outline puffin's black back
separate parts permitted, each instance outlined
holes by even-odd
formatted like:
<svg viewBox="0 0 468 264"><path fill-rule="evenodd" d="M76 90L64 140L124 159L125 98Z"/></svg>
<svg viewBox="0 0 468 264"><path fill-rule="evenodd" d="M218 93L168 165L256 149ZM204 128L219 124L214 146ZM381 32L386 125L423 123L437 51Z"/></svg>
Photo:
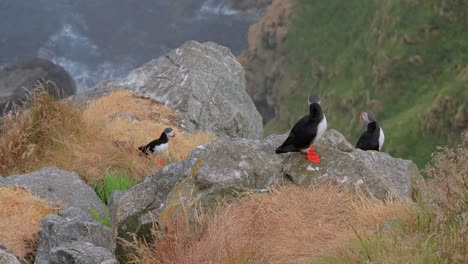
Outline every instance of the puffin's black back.
<svg viewBox="0 0 468 264"><path fill-rule="evenodd" d="M319 104L317 103L312 103L309 107L309 115L303 117L295 123L287 139L281 146L276 149L275 153L278 154L290 152L298 152L309 147L316 136L317 132L318 125L323 118L323 113Z"/></svg>
<svg viewBox="0 0 468 264"><path fill-rule="evenodd" d="M166 133L164 132L162 132L162 133L158 139L152 141L145 145L139 147L138 149L146 154L154 152L154 148L157 146L168 142L169 140Z"/></svg>
<svg viewBox="0 0 468 264"><path fill-rule="evenodd" d="M363 150L374 150L379 151L379 144L380 128L376 121L372 121L374 122L370 122L367 126L367 131L363 133L362 134L359 139L355 147Z"/></svg>

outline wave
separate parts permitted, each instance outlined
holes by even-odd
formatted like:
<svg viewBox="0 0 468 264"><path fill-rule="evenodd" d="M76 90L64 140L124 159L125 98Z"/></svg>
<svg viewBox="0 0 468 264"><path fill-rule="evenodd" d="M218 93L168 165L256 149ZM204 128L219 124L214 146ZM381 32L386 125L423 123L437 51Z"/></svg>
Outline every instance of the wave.
<svg viewBox="0 0 468 264"><path fill-rule="evenodd" d="M240 11L230 8L225 1L215 0L206 0L202 5L199 11L200 14L210 15L227 16L231 16L238 15Z"/></svg>
<svg viewBox="0 0 468 264"><path fill-rule="evenodd" d="M57 33L51 35L45 45L38 50L38 57L48 59L61 66L67 70L74 79L77 85L78 92L83 91L93 86L102 80L109 79L118 79L124 76L131 68L131 63L121 63L117 64L107 61L102 62L101 55L99 51L99 47L69 24L65 24Z"/></svg>

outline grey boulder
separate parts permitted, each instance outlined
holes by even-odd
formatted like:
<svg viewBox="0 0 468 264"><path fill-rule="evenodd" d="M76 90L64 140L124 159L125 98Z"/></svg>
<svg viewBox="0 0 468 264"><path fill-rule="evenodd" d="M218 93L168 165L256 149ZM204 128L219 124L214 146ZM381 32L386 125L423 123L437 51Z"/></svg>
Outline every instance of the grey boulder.
<svg viewBox="0 0 468 264"><path fill-rule="evenodd" d="M283 177L281 173L281 166L282 158L274 154L270 139L263 140L236 139L238 140L221 140L209 143L198 147L196 151L189 157L191 166L185 169L184 180L175 187L168 195L168 203L176 205L180 202L184 202L190 200L200 202L203 207L213 207L218 202L220 198L235 198L245 192L265 192L272 184L283 182Z"/></svg>
<svg viewBox="0 0 468 264"><path fill-rule="evenodd" d="M378 198L383 199L391 194L395 194L401 198L411 198L413 185L417 180L422 178L416 165L411 161L392 157L386 153L374 151L364 151L359 149L355 149L344 137L344 136L335 130L329 130L317 144L316 151L321 157L321 163L316 165L308 162L303 154L286 154L283 163L283 175L287 177L297 184L303 186L309 186L328 181L336 182L351 188L357 187L357 186Z"/></svg>
<svg viewBox="0 0 468 264"><path fill-rule="evenodd" d="M106 214L106 209L104 205L92 188L88 185L75 173L53 168L44 168L40 170L22 175L14 175L3 178L0 178L0 187L17 186L22 187L41 198L53 203L60 204L63 208L60 213L69 218L89 221L93 221L94 219L90 212L90 208L94 208L100 213L103 218Z"/></svg>
<svg viewBox="0 0 468 264"><path fill-rule="evenodd" d="M135 234L140 237L150 238L153 222L166 207L166 201L168 193L184 178L184 170L190 166L190 160L186 160L178 163L169 165L147 178L141 183L126 191L114 191L109 200L109 211L114 239L117 237L130 241L132 240L132 235ZM115 254L120 258L124 258L124 249L120 243L117 243Z"/></svg>
<svg viewBox="0 0 468 264"><path fill-rule="evenodd" d="M260 138L263 133L262 118L246 91L245 84L245 71L228 48L210 42L201 44L195 41L189 41L164 56L146 63L133 71L123 81L105 81L90 90L73 98L76 102L86 104L93 100L114 90L124 89L129 90L137 94L166 104L177 112L181 121L181 126L188 131L202 130L210 132L221 138Z"/></svg>
<svg viewBox="0 0 468 264"><path fill-rule="evenodd" d="M14 254L10 253L0 245L0 264L22 264Z"/></svg>
<svg viewBox="0 0 468 264"><path fill-rule="evenodd" d="M106 260L115 260L112 251L116 246L112 237L111 229L103 226L95 222L85 222L78 220L71 220L55 215L48 215L42 220L39 231L38 248L35 263L40 264L65 263L81 263L85 264L100 263Z"/></svg>
<svg viewBox="0 0 468 264"><path fill-rule="evenodd" d="M60 246L53 248L50 253L51 257L48 263L53 264L73 263L78 264L118 264L118 262L110 251L104 248L95 246L90 243L82 242L74 242L72 243L66 243Z"/></svg>

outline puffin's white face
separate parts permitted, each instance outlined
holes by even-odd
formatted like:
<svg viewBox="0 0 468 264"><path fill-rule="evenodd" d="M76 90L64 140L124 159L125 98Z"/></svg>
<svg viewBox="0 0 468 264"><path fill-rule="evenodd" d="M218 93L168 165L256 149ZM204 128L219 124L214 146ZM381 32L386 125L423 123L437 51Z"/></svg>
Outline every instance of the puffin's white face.
<svg viewBox="0 0 468 264"><path fill-rule="evenodd" d="M172 129L172 131L168 133L168 136L173 137L175 136L175 133Z"/></svg>
<svg viewBox="0 0 468 264"><path fill-rule="evenodd" d="M360 115L360 119L366 124L370 123L371 122L375 121L375 119L372 114L370 114L367 112L362 112Z"/></svg>
<svg viewBox="0 0 468 264"><path fill-rule="evenodd" d="M164 132L170 137L174 137L175 135L175 133L173 129L171 128L166 128Z"/></svg>

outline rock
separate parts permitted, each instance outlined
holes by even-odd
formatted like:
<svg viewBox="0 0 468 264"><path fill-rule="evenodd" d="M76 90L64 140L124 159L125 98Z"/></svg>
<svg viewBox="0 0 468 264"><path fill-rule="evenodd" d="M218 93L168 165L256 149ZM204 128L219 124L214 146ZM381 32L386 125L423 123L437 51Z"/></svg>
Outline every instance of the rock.
<svg viewBox="0 0 468 264"><path fill-rule="evenodd" d="M194 41L190 41L162 57L148 62L139 68L134 70L123 81L104 81L89 91L72 98L76 102L86 104L93 100L114 90L124 89L129 90L137 94L166 104L177 112L181 121L181 126L188 131L202 130L210 132L221 138L259 138L263 135L262 118L245 89L245 83L244 70L227 48L210 42L202 44Z"/></svg>
<svg viewBox="0 0 468 264"><path fill-rule="evenodd" d="M97 247L89 243L81 242L75 242L71 243L66 243L60 246L53 248L49 255L51 255L50 262L46 263L55 264L69 263L82 264L100 264L104 263L111 264L118 264L118 262L110 251L106 249L101 247Z"/></svg>
<svg viewBox="0 0 468 264"><path fill-rule="evenodd" d="M167 195L183 178L183 169L190 166L182 165L190 161L186 160L176 164L172 164L163 168L164 174L160 171L151 176L146 178L142 183L138 184L129 190L124 192L118 192L112 195L109 204L109 211L111 220L113 237L122 238L131 242L133 233L141 237L150 238L150 230L156 217L165 209L165 203ZM115 253L120 258L124 258L124 251L122 245L118 243Z"/></svg>
<svg viewBox="0 0 468 264"><path fill-rule="evenodd" d="M106 214L106 209L104 205L92 188L88 185L75 173L53 168L44 168L38 171L22 175L14 175L3 178L0 178L0 187L19 186L27 189L37 196L50 202L59 204L64 208L59 212L68 218L89 221L95 221L94 217L90 213L90 208L94 208L104 217ZM67 208L74 207L71 209Z"/></svg>
<svg viewBox="0 0 468 264"><path fill-rule="evenodd" d="M389 191L396 193L399 198L411 198L413 183L421 177L415 164L411 161L393 158L386 153L371 151L366 152L355 148L338 132L334 130L329 130L317 145L317 151L322 158L321 164L315 165L308 162L303 154L295 153L276 155L273 151L286 139L287 135L274 135L262 140L243 140L217 141L201 146L202 150L190 156L192 160L189 164L195 164L183 175L185 179L168 194L168 203L176 204L180 201L191 199L200 202L203 207L210 207L221 198L234 197L243 192L264 191L273 184L288 180L305 187L328 181L336 182L354 189L356 185L361 186L371 194L381 199L386 198Z"/></svg>
<svg viewBox="0 0 468 264"><path fill-rule="evenodd" d="M21 264L21 263L15 255L10 253L5 249L4 248L0 248L0 264Z"/></svg>
<svg viewBox="0 0 468 264"><path fill-rule="evenodd" d="M71 220L55 215L48 215L43 219L39 230L38 249L35 263L39 264L46 263L100 263L106 260L115 259L112 254L115 244L112 235L111 229L103 226L95 222L86 222L78 220Z"/></svg>
<svg viewBox="0 0 468 264"><path fill-rule="evenodd" d="M216 204L220 198L234 198L244 192L263 192L271 185L283 179L281 172L281 166L282 158L274 153L271 137L265 141L241 139L237 140L217 141L201 146L202 150L195 155L191 155L192 160L189 164L195 164L186 171L185 180L176 186L168 195L168 201L176 205L180 200L184 201L190 199L201 202L202 207L211 207Z"/></svg>
<svg viewBox="0 0 468 264"><path fill-rule="evenodd" d="M394 158L386 153L373 151L363 151L359 149L355 149L340 133L334 130L329 130L322 139L318 142L316 151L321 157L321 163L317 165L307 162L302 154L289 154L283 162L283 174L289 178L295 183L302 186L308 186L328 181L336 182L352 188L358 185L376 197L382 199L386 198L389 191L395 193L398 197L405 198L411 198L413 184L417 179L421 177L416 166L412 161Z"/></svg>
<svg viewBox="0 0 468 264"><path fill-rule="evenodd" d="M22 100L26 99L25 89L31 89L36 85L38 80L52 81L56 83L58 87L61 91L64 97L71 95L76 93L76 87L75 82L66 70L50 61L45 59L37 58L25 61L22 61L10 66L3 68L0 72L0 114L9 100L18 103ZM51 94L55 94L55 88L51 85L45 85L48 90Z"/></svg>

